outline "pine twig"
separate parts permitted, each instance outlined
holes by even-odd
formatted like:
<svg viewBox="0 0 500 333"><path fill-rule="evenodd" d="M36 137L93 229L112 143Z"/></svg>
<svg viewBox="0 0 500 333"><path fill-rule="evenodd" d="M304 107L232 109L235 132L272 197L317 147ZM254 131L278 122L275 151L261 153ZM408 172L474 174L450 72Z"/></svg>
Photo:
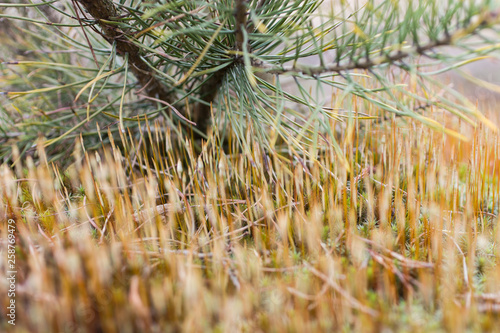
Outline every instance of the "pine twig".
<svg viewBox="0 0 500 333"><path fill-rule="evenodd" d="M227 68L221 71L214 73L210 79L201 87L200 94L203 101L197 104L194 109L193 117L200 130L205 133L211 116L211 104L215 98L226 72L233 66L228 66ZM247 29L247 18L248 14L247 5L247 0L236 0L235 3L234 13L235 23L235 49L237 52L235 63L239 63L239 59L244 51L244 29Z"/></svg>
<svg viewBox="0 0 500 333"><path fill-rule="evenodd" d="M154 73L147 64L141 57L141 52L140 48L128 40L129 32L116 26L105 23L105 21L114 21L119 15L119 11L111 0L78 0L85 8L92 17L97 20L102 30L102 35L110 44L115 43L117 51L120 55L124 55L128 53L129 65L129 69L135 76L149 97L159 99L171 104L173 103L173 99L172 95L162 83L155 77Z"/></svg>

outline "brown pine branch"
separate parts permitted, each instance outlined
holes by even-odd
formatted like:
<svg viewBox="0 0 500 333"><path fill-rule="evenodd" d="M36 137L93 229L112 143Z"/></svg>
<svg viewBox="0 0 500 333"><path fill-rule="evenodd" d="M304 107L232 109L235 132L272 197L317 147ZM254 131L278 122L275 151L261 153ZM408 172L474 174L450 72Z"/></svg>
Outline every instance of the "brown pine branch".
<svg viewBox="0 0 500 333"><path fill-rule="evenodd" d="M211 104L215 98L224 78L225 74L232 66L228 66L227 68L221 71L214 73L210 79L200 88L200 97L204 102L197 103L194 109L193 116L194 121L198 124L198 128L203 132L205 132L209 124L209 120L211 119ZM247 0L236 0L234 10L235 24L234 28L235 32L235 49L237 52L235 63L240 63L241 54L246 51L244 48L244 35L243 31L247 28L247 18L248 14L247 5Z"/></svg>
<svg viewBox="0 0 500 333"><path fill-rule="evenodd" d="M234 13L235 17L235 40L236 38L235 45L236 51L242 52L246 51L244 48L244 32L246 28L247 24L247 16L248 16L246 4L247 0L235 0L236 4Z"/></svg>
<svg viewBox="0 0 500 333"><path fill-rule="evenodd" d="M148 65L141 57L141 49L133 43L129 41L128 37L130 36L129 32L118 27L107 23L104 21L115 21L120 15L119 11L111 0L78 0L93 18L97 20L102 30L102 35L110 44L115 43L117 52L121 55L128 54L129 69L133 73L148 96L155 99L159 99L170 104L173 102L173 96L162 83L156 77ZM168 113L171 114L170 108Z"/></svg>
<svg viewBox="0 0 500 333"><path fill-rule="evenodd" d="M299 64L292 67L280 67L264 64L253 64L260 68L266 73L276 75L287 74L304 74L310 76L314 76L334 72L339 73L357 69L362 70L369 70L375 67L385 64L393 64L404 59L416 54L424 56L430 51L437 47L453 45L456 40L461 37L475 34L478 30L486 25L491 25L499 22L499 13L495 11L485 13L474 23L468 27L458 30L451 35L447 33L443 38L429 42L422 46L418 45L414 45L412 49L405 51L401 50L394 54L385 54L373 59L365 59L362 61L349 62L343 65L335 64L316 66L302 66Z"/></svg>
<svg viewBox="0 0 500 333"><path fill-rule="evenodd" d="M384 64L392 64L409 57L414 54L425 55L426 52L439 46L451 45L452 38L449 36L439 40L428 43L424 46L415 47L414 50L408 51L399 51L393 55L388 54L372 59L365 60L358 62L350 62L343 65L334 64L321 66L302 66L299 64L289 68L279 68L261 64L260 67L267 70L264 71L269 74L278 75L288 73L295 74L299 74L301 73L306 75L313 76L331 72L344 72L357 69L364 70L368 70Z"/></svg>

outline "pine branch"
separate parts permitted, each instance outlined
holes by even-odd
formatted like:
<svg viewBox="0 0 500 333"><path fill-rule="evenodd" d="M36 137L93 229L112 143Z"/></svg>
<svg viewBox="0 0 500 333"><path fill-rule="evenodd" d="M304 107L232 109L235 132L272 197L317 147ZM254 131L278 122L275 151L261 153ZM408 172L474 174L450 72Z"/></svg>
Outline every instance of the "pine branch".
<svg viewBox="0 0 500 333"><path fill-rule="evenodd" d="M451 45L452 38L449 36L440 40L434 41L422 46L416 46L410 51L399 51L395 54L391 55L389 53L371 60L367 59L362 62L354 62L343 65L331 64L333 65L318 66L314 67L310 66L302 66L299 64L289 68L276 68L272 66L260 63L261 64L255 63L255 66L266 69L265 73L276 75L288 73L289 74L304 74L309 76L313 76L331 72L344 72L357 69L366 70L385 64L392 64L416 54L423 55L428 51L440 46Z"/></svg>
<svg viewBox="0 0 500 333"><path fill-rule="evenodd" d="M195 107L193 117L198 126L197 126L202 132L206 133L211 116L211 104L215 98L224 78L225 74L232 66L228 66L226 69L216 72L212 76L201 88L200 95L203 102L198 103ZM244 49L244 35L243 31L247 28L247 18L248 14L247 5L247 0L236 0L235 3L234 13L235 23L235 49L238 53L235 57L235 63L239 63L242 53L248 51Z"/></svg>
<svg viewBox="0 0 500 333"><path fill-rule="evenodd" d="M236 50L240 52L244 52L244 38L244 34L243 32L246 28L247 24L247 14L248 16L246 5L246 0L236 0L235 13L235 40L236 38L235 46Z"/></svg>
<svg viewBox="0 0 500 333"><path fill-rule="evenodd" d="M289 74L304 74L310 76L315 76L327 73L335 72L339 73L357 69L362 70L368 70L384 64L392 64L417 54L418 55L426 56L428 51L441 46L450 46L461 36L466 35L468 36L476 33L480 28L484 28L485 25L489 25L498 22L498 12L490 12L483 15L481 19L466 28L458 30L452 35L448 33L442 38L428 43L422 46L417 44L413 46L411 50L405 51L400 50L396 53L392 55L388 53L373 59L365 58L364 62L352 62L341 65L336 64L317 66L317 67L296 65L290 68L280 68L262 63L254 63L254 66L263 69L264 72L274 75Z"/></svg>
<svg viewBox="0 0 500 333"><path fill-rule="evenodd" d="M168 92L167 88L155 77L154 73L147 64L141 57L141 49L137 46L128 40L130 35L128 31L121 29L115 25L108 24L104 21L115 21L119 16L119 11L111 0L78 0L85 8L92 17L97 20L102 32L103 37L111 44L116 43L117 52L121 55L128 54L129 69L136 77L146 93L149 97L159 99L169 103L173 103L173 98L172 94ZM171 113L169 108L169 115Z"/></svg>

